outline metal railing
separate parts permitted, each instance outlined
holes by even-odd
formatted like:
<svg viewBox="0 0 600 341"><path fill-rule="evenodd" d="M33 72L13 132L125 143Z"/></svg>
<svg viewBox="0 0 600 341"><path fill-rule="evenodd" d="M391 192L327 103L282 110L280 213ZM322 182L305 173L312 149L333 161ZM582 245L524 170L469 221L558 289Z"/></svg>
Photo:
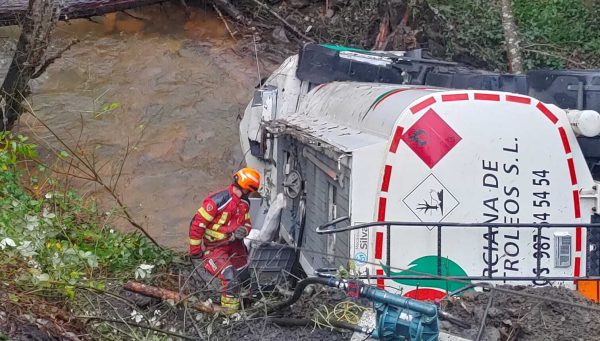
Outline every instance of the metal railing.
<svg viewBox="0 0 600 341"><path fill-rule="evenodd" d="M542 230L552 228L571 228L600 229L600 224L548 223L500 223L496 224L484 223L462 223L440 222L407 222L387 221L366 223L357 225L335 228L335 225L350 219L348 217L342 217L317 227L316 232L320 234L332 234L373 227L386 227L386 266L391 270L391 252L390 237L392 228L436 227L437 231L437 275L417 273L413 276L402 276L379 275L359 276L358 279L392 279L415 280L432 280L441 278L452 281L516 281L531 281L535 284L542 285L554 281L600 280L600 276L591 276L587 275L583 276L542 276L541 265L543 252L533 252L536 259L536 276L493 276L494 265L491 260L493 256L493 238L487 238L488 243L487 248L489 262L487 262L487 276L444 276L442 270L442 245L443 229L462 228L487 228L487 233L491 236L495 229L516 228L536 228L537 237L535 250L542 250ZM337 269L318 269L317 274L323 276L329 276Z"/></svg>

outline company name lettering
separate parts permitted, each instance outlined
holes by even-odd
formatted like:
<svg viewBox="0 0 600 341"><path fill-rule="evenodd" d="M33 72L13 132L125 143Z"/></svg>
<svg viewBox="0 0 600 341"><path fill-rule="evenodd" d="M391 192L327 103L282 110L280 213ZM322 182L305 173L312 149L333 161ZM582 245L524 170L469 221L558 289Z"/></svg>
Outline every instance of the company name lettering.
<svg viewBox="0 0 600 341"><path fill-rule="evenodd" d="M520 204L519 199L521 194L518 187L506 184L516 183L516 178L520 173L518 158L519 148L518 139L514 138L514 144L503 148L503 155L507 161L500 162L498 161L482 160L482 186L489 191L488 197L482 201L484 223L519 223ZM493 227L483 234L484 243L482 255L485 266L482 272L484 276L492 276L500 271L506 276L517 273L519 269L519 230L504 232L499 236L500 231Z"/></svg>

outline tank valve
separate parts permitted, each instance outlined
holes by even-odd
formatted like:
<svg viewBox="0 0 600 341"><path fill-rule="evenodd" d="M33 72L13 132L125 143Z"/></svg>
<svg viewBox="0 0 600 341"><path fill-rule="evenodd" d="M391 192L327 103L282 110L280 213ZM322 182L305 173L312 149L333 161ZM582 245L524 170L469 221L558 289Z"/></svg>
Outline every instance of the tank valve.
<svg viewBox="0 0 600 341"><path fill-rule="evenodd" d="M594 137L600 134L600 114L593 110L567 110L567 115L570 123L573 130L577 136Z"/></svg>

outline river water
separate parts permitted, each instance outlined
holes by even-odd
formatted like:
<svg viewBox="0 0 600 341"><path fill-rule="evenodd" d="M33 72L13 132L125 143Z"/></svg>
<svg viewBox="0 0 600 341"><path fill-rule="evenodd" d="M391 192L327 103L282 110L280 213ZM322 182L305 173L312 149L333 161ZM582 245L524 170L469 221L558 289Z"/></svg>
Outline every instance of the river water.
<svg viewBox="0 0 600 341"><path fill-rule="evenodd" d="M201 9L191 9L188 17L180 6L154 6L129 13L143 20L119 12L91 20L77 20L60 24L54 37L62 44L76 38L80 41L55 62L42 77L33 82L32 104L38 115L62 137L74 144L83 121L82 145L88 155L94 154L99 164L109 160L118 161L126 147L138 143L127 159L119 185L118 191L136 219L146 225L149 233L166 246L178 249L186 249L188 224L205 194L228 184L235 169L242 165L243 156L239 144L238 129L239 117L250 99L257 80L257 68L251 50L232 40L219 17ZM76 186L84 196L100 199L102 209L108 209L112 203L98 186L77 182ZM50 137L31 117L22 117L20 127L43 138ZM14 29L2 29L0 36L16 39L18 32ZM105 167L101 173L107 178L118 170ZM118 219L118 227L127 230L132 228ZM6 53L2 58L6 69Z"/></svg>

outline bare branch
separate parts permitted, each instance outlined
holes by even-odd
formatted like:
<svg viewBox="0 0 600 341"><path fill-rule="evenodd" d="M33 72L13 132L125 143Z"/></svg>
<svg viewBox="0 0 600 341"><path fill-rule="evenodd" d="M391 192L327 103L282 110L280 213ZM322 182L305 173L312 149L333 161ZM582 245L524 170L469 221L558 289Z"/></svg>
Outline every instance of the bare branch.
<svg viewBox="0 0 600 341"><path fill-rule="evenodd" d="M33 109L28 101L24 100L27 105L26 111L30 114L48 130L66 150L70 153L72 158L79 162L82 166L76 164L72 165L77 169L85 169L84 174L90 177L88 180L97 184L105 190L115 201L125 216L126 220L143 234L155 245L159 248L164 249L158 243L146 230L143 226L136 222L131 215L127 207L123 202L115 190L110 184L106 182L98 172L96 165L95 155L93 153L91 161L84 153L76 152L77 147L73 148L66 143L57 133L35 114Z"/></svg>
<svg viewBox="0 0 600 341"><path fill-rule="evenodd" d="M286 27L298 36L309 42L314 42L314 39L311 38L307 36L301 31L297 28L289 23L287 20L282 17L268 6L260 1L256 0L251 0L259 6L263 8L273 15L276 18L283 23L284 26Z"/></svg>
<svg viewBox="0 0 600 341"><path fill-rule="evenodd" d="M58 59L62 57L62 54L71 48L71 47L79 42L79 39L75 39L72 41L66 46L60 50L53 56L46 59L43 64L31 77L31 79L36 79L41 76L52 63Z"/></svg>

